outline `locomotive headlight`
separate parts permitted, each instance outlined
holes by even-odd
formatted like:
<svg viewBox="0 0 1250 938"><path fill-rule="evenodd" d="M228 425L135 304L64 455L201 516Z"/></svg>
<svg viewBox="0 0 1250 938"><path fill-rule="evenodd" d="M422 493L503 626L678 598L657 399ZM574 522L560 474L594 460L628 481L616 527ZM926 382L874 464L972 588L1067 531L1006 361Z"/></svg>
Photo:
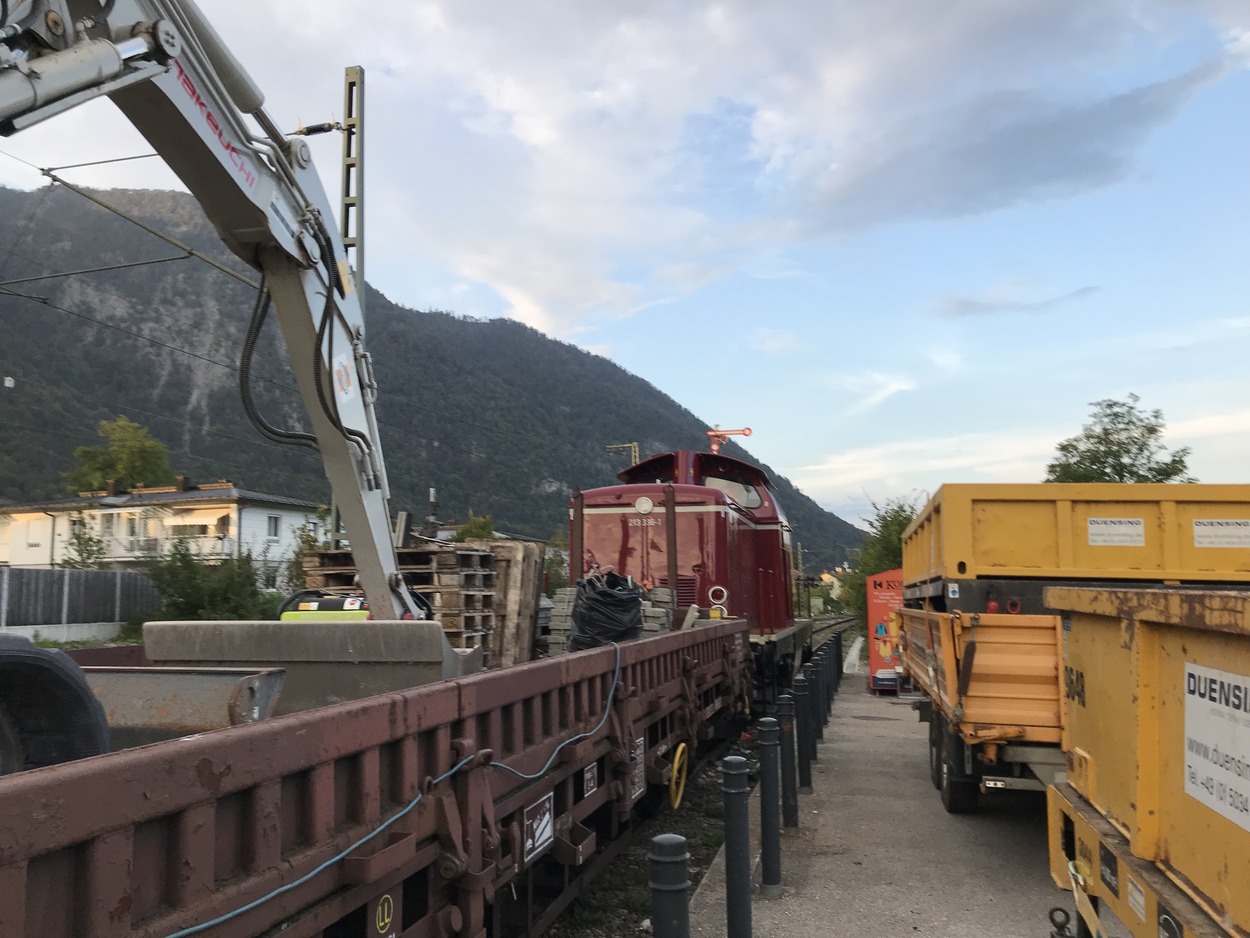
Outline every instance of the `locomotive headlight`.
<svg viewBox="0 0 1250 938"><path fill-rule="evenodd" d="M708 593L709 601L714 605L722 605L726 602L728 595L727 591L723 586L715 585L709 588Z"/></svg>
<svg viewBox="0 0 1250 938"><path fill-rule="evenodd" d="M634 506L637 512L644 515L648 514L653 510L654 506L652 499L646 496L641 496L635 501Z"/></svg>

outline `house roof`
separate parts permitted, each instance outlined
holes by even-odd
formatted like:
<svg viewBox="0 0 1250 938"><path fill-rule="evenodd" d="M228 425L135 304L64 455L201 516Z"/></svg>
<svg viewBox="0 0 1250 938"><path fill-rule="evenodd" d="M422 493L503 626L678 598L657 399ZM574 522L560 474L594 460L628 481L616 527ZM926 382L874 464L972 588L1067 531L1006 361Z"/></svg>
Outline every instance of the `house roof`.
<svg viewBox="0 0 1250 938"><path fill-rule="evenodd" d="M319 507L317 503L288 497L261 493L230 486L180 491L129 492L116 495L92 495L41 502L0 505L0 515L37 511L57 513L89 509L117 509L193 505L200 503L228 501L241 503L314 510Z"/></svg>

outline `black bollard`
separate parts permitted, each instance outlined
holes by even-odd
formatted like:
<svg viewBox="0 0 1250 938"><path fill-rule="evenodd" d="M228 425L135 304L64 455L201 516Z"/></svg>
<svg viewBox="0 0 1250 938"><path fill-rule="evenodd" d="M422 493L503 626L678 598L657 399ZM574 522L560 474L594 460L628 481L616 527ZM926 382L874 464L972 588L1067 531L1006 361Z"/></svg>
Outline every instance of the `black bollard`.
<svg viewBox="0 0 1250 938"><path fill-rule="evenodd" d="M813 741L810 751L811 758L813 762L819 761L814 741L823 740L823 721L821 700L821 684L816 666L810 661L803 666L803 673L806 678L809 692L809 704L811 711L811 729Z"/></svg>
<svg viewBox="0 0 1250 938"><path fill-rule="evenodd" d="M844 667L843 642L842 633L838 633L835 637L835 689L840 688L840 683Z"/></svg>
<svg viewBox="0 0 1250 938"><path fill-rule="evenodd" d="M798 797L795 758L795 730L794 719L795 707L793 697L787 694L779 697L777 703L780 743L781 782L782 802L782 823L785 828L795 828L799 827L798 814Z"/></svg>
<svg viewBox="0 0 1250 938"><path fill-rule="evenodd" d="M724 800L726 892L727 938L751 938L752 930L751 901L751 858L749 816L749 772L747 759L737 756L730 756L723 759L722 768Z"/></svg>
<svg viewBox="0 0 1250 938"><path fill-rule="evenodd" d="M836 689L833 663L835 659L833 646L830 642L825 645L823 658L826 686L826 719L831 715Z"/></svg>
<svg viewBox="0 0 1250 938"><path fill-rule="evenodd" d="M690 938L689 914L689 891L691 884L688 874L689 857L686 838L676 834L661 834L653 838L649 858L651 862L651 914L652 932L655 938Z"/></svg>
<svg viewBox="0 0 1250 938"><path fill-rule="evenodd" d="M794 679L792 687L795 711L798 793L809 795L812 791L811 760L811 750L814 746L810 733L811 711L808 700L808 690L806 678L800 675Z"/></svg>
<svg viewBox="0 0 1250 938"><path fill-rule="evenodd" d="M822 725L827 724L828 720L830 685L827 662L827 649L823 646L813 660L819 680L821 692L818 701L818 707L819 715Z"/></svg>
<svg viewBox="0 0 1250 938"><path fill-rule="evenodd" d="M757 738L760 749L760 825L762 877L761 882L761 894L768 897L781 896L780 795L780 750L779 727L776 719L764 718L759 721Z"/></svg>

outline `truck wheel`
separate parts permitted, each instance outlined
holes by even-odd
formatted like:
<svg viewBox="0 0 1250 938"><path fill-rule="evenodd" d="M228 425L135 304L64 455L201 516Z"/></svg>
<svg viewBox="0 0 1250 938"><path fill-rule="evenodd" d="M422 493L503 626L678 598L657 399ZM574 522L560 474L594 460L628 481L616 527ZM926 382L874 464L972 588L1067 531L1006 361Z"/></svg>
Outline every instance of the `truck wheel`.
<svg viewBox="0 0 1250 938"><path fill-rule="evenodd" d="M931 781L935 789L940 789L942 771L941 767L944 756L942 747L943 727L941 717L935 712L931 717L929 724L928 753L929 759L929 772Z"/></svg>
<svg viewBox="0 0 1250 938"><path fill-rule="evenodd" d="M942 744L943 756L940 763L941 768L939 789L943 806L951 814L974 814L979 808L979 789L975 780L965 776L963 766L964 742L957 732L947 729L942 734Z"/></svg>
<svg viewBox="0 0 1250 938"><path fill-rule="evenodd" d="M109 752L110 733L103 707L92 692L80 667L62 651L39 648L27 639L16 636L0 636L0 774L8 774Z"/></svg>

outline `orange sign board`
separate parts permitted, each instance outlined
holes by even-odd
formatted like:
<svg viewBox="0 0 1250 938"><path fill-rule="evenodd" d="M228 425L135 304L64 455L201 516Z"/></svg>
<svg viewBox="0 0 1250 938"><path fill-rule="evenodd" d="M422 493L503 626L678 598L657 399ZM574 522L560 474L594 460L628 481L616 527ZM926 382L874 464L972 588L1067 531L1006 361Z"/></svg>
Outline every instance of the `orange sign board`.
<svg viewBox="0 0 1250 938"><path fill-rule="evenodd" d="M898 669L903 661L898 647L899 621L891 613L903 604L902 569L895 569L866 576L868 642L868 682L870 690L898 690L901 673Z"/></svg>

